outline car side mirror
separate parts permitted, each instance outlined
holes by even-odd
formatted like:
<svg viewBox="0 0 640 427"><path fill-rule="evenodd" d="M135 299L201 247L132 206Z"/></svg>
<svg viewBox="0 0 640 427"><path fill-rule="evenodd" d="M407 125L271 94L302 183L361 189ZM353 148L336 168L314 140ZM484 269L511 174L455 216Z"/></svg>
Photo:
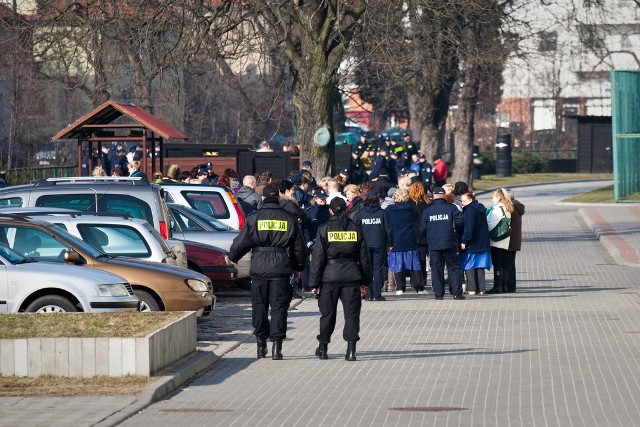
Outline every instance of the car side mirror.
<svg viewBox="0 0 640 427"><path fill-rule="evenodd" d="M82 264L82 261L80 256L77 252L73 251L65 251L64 256L64 261L76 265Z"/></svg>

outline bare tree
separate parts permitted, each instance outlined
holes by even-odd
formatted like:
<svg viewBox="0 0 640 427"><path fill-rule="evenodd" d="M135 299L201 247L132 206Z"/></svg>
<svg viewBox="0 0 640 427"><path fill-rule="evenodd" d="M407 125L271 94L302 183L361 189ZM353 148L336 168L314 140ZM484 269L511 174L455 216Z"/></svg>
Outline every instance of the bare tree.
<svg viewBox="0 0 640 427"><path fill-rule="evenodd" d="M367 0L325 0L318 2L299 0L274 1L260 0L249 0L244 3L245 8L252 10L255 27L260 30L264 40L281 54L286 62L291 83L292 100L297 116L297 133L302 158L314 160L316 173L325 174L331 172L334 143L333 136L333 96L337 72L348 51L349 45L357 28L359 20L366 8ZM326 128L331 136L329 144L322 148L313 145L314 133L322 127Z"/></svg>

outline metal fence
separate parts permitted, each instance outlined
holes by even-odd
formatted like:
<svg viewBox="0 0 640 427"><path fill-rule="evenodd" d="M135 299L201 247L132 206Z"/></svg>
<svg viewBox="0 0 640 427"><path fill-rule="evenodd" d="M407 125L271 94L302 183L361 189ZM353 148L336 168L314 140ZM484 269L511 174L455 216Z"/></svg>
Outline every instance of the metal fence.
<svg viewBox="0 0 640 427"><path fill-rule="evenodd" d="M611 71L612 91L612 126L613 148L614 192L614 201L619 202L640 202L640 71Z"/></svg>

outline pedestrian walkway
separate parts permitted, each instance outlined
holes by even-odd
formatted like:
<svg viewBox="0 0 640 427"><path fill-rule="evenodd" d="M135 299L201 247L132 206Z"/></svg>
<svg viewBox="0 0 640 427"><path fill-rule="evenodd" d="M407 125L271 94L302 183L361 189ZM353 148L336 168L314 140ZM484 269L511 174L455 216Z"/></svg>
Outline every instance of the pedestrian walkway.
<svg viewBox="0 0 640 427"><path fill-rule="evenodd" d="M635 397L640 394L640 283L637 278L639 269L617 262L619 257L606 249L602 238L624 234L623 241L638 251L640 244L631 215L635 215L635 205L626 213L610 212L608 207L588 208L554 204L546 199L552 191L569 192L569 188L548 186L532 190L517 190L516 195L525 205L523 251L518 254L518 290L516 294L470 297L463 301L453 301L449 295L442 302L407 292L404 296L386 295L388 302L364 302L357 362L345 362L341 315L329 350L330 360L321 362L313 356L318 328L317 301L308 298L290 312L288 338L283 345L284 361L255 360L255 349L246 312L233 313L245 322L245 330L228 331L228 342L214 350L227 353L192 382L179 385L174 393L136 414L142 402L118 401L113 398L96 398L89 403L75 399L0 399L0 425L69 425L64 419L75 411L74 425L96 425L96 419L105 419L100 425L111 425L129 415L123 426L313 425L412 426L432 425L473 426L525 425L628 426L640 423L640 405ZM78 421L83 402L86 406L86 423ZM591 228L599 221L601 233Z"/></svg>

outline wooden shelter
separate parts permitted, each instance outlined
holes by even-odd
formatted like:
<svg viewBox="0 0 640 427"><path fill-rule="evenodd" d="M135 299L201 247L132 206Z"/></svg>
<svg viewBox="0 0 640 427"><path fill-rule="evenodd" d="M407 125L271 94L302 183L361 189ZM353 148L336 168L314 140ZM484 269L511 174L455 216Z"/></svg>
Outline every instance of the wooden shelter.
<svg viewBox="0 0 640 427"><path fill-rule="evenodd" d="M79 176L82 172L83 143L89 144L86 148L89 155L89 171L93 170L94 164L92 153L104 143L123 142L129 142L141 144L144 155L141 160L143 171L149 173L148 161L150 161L151 177L156 170L156 156L159 156L159 171L164 173L163 142L172 139L188 140L186 135L174 129L169 125L138 106L117 103L113 101L107 101L65 128L52 137L52 142L68 139L78 139L78 166ZM154 151L156 143L160 146L159 154Z"/></svg>

